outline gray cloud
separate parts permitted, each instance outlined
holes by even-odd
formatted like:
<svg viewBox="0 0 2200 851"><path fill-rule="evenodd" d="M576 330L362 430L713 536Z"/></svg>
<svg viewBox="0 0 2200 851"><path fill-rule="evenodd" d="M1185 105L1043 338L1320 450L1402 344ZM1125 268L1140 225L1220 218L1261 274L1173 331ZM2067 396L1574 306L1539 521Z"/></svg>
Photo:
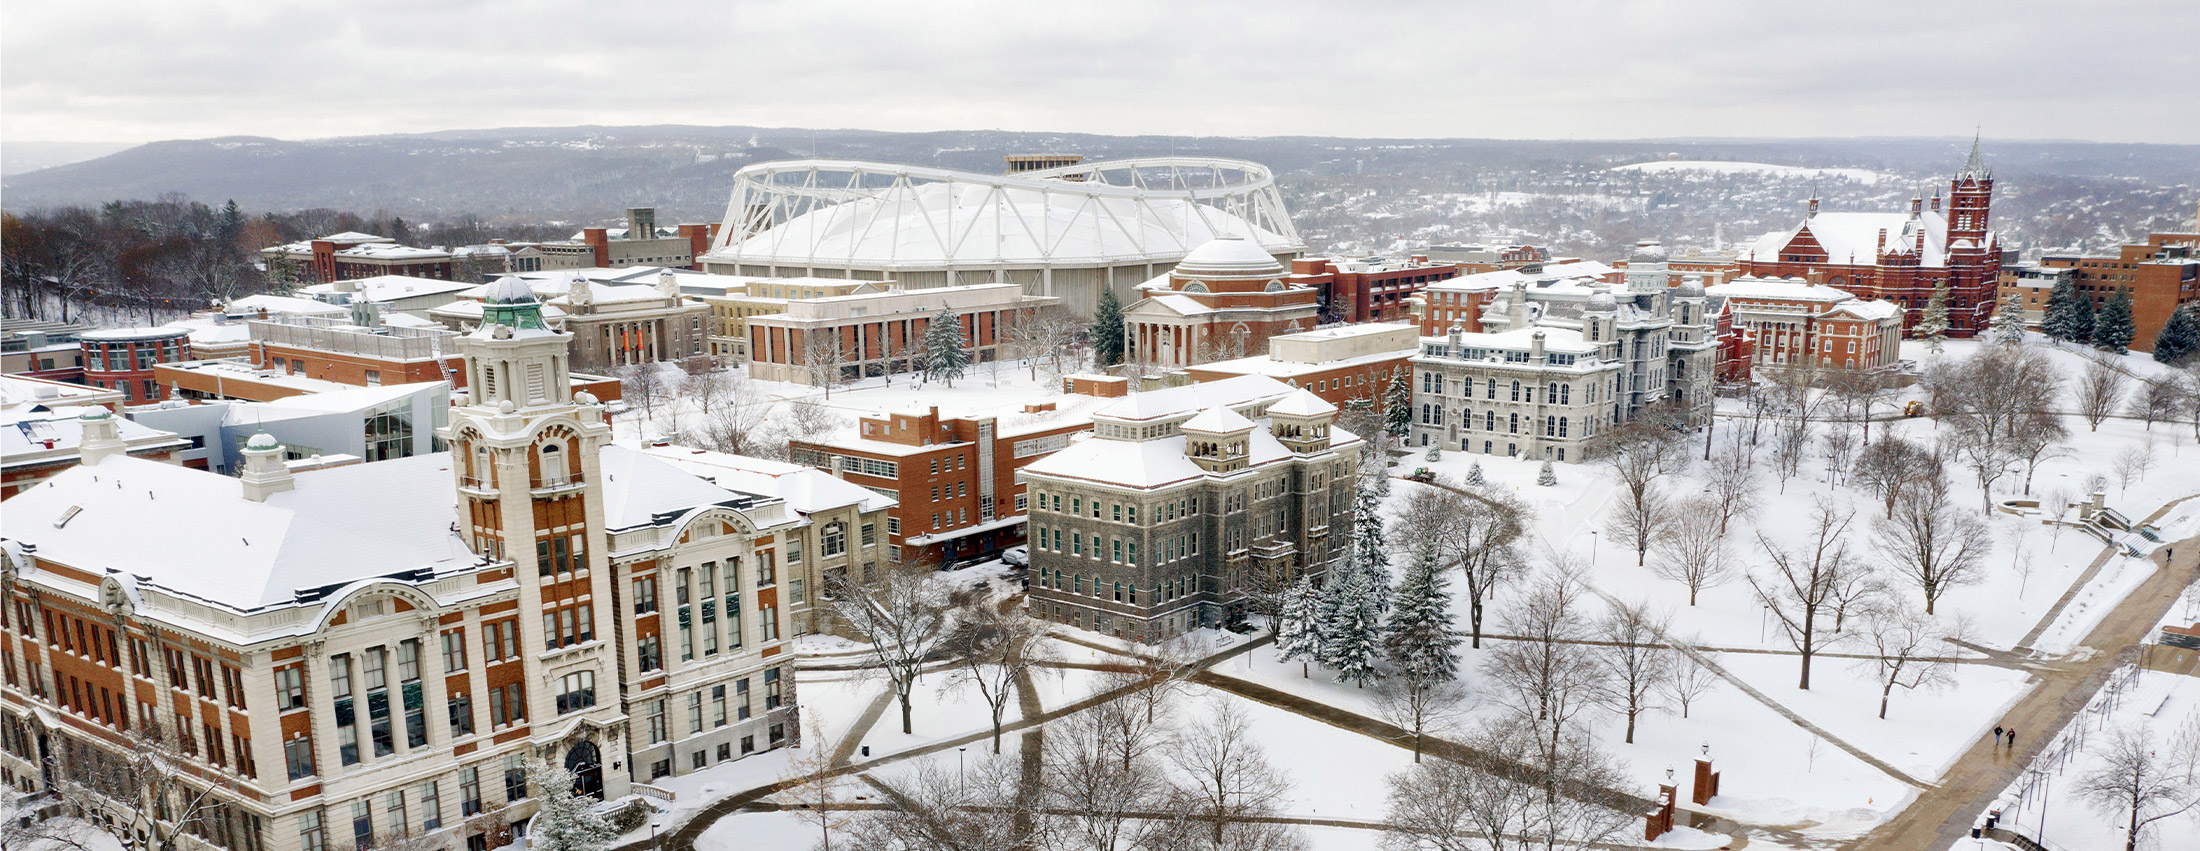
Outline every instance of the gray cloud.
<svg viewBox="0 0 2200 851"><path fill-rule="evenodd" d="M1111 0L903 2L872 0L659 0L648 3L391 1L346 5L268 0L18 2L0 8L0 135L11 140L145 140L243 134L295 138L522 125L677 123L924 130L996 128L1120 134L1548 137L1952 135L1982 124L1990 136L2188 143L2200 140L2200 111L2190 106L2200 74L2200 5L2188 0L2106 0L2102 2L1858 0L1836 3L1723 0L1497 0L1318 2L1299 0Z"/></svg>

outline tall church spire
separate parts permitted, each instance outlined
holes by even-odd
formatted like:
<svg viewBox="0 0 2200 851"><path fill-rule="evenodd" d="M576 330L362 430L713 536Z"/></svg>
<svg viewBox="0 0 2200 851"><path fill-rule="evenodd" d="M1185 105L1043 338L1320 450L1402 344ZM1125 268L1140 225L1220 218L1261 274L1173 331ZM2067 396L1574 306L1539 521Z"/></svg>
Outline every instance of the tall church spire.
<svg viewBox="0 0 2200 851"><path fill-rule="evenodd" d="M1966 162L1958 174L1958 179L1970 178L1979 179L1987 178L1991 176L1990 170L1984 165L1979 132L1975 130L1974 142Z"/></svg>

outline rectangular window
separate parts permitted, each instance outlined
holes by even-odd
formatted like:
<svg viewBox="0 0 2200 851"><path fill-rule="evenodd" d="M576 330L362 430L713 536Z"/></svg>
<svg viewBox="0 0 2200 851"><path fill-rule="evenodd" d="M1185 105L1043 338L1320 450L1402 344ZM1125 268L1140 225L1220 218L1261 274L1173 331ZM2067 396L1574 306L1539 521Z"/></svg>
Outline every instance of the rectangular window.
<svg viewBox="0 0 2200 851"><path fill-rule="evenodd" d="M455 629L441 634L445 674L467 669L467 661L463 629Z"/></svg>
<svg viewBox="0 0 2200 851"><path fill-rule="evenodd" d="M765 670L764 677L766 689L765 709L769 711L779 708L782 699L780 673L780 669L775 668Z"/></svg>
<svg viewBox="0 0 2200 851"><path fill-rule="evenodd" d="M668 731L665 714L666 710L666 702L663 698L647 703L647 725L650 744L656 744L665 741L668 735Z"/></svg>
<svg viewBox="0 0 2200 851"><path fill-rule="evenodd" d="M419 662L419 643L417 639L407 639L400 642L398 652L398 665L400 682L407 683L416 682L420 679Z"/></svg>
<svg viewBox="0 0 2200 851"><path fill-rule="evenodd" d="M688 714L690 723L690 734L700 733L703 728L702 692L698 691L689 696Z"/></svg>
<svg viewBox="0 0 2200 851"><path fill-rule="evenodd" d="M438 830L442 825L438 785L436 781L430 780L420 785L417 790L422 816L420 829L424 832Z"/></svg>
<svg viewBox="0 0 2200 851"><path fill-rule="evenodd" d="M507 802L523 801L528 795L527 785L524 769L524 757L518 753L506 756L504 767L504 778Z"/></svg>
<svg viewBox="0 0 2200 851"><path fill-rule="evenodd" d="M315 809L302 813L299 817L301 847L302 851L327 851L327 839L321 813Z"/></svg>
<svg viewBox="0 0 2200 851"><path fill-rule="evenodd" d="M373 832L371 806L369 801L362 799L352 803L352 824L354 833L355 847L362 849L370 847L373 843Z"/></svg>
<svg viewBox="0 0 2200 851"><path fill-rule="evenodd" d="M294 780L314 774L312 747L312 740L307 737L299 737L285 742L284 749L288 778Z"/></svg>
<svg viewBox="0 0 2200 851"><path fill-rule="evenodd" d="M774 605L760 607L760 618L761 640L766 642L778 640L780 636L780 629L777 614L778 607Z"/></svg>
<svg viewBox="0 0 2200 851"><path fill-rule="evenodd" d="M638 650L637 657L639 668L642 672L656 671L662 668L662 654L659 637L654 635L641 637L636 645Z"/></svg>
<svg viewBox="0 0 2200 851"><path fill-rule="evenodd" d="M388 829L398 835L403 835L406 831L409 823L406 812L403 790L393 790L387 794L385 805L386 822Z"/></svg>
<svg viewBox="0 0 2200 851"><path fill-rule="evenodd" d="M276 669L274 675L278 709L284 711L305 707L305 691L303 683L303 667L294 665Z"/></svg>
<svg viewBox="0 0 2200 851"><path fill-rule="evenodd" d="M751 717L751 707L750 684L748 678L740 678L735 685L735 710L737 720L746 720Z"/></svg>
<svg viewBox="0 0 2200 851"><path fill-rule="evenodd" d="M642 614L657 611L657 601L655 576L637 578L632 581L633 596L635 603L635 614Z"/></svg>
<svg viewBox="0 0 2200 851"><path fill-rule="evenodd" d="M474 730L474 715L471 703L471 696L467 693L459 693L448 699L448 717L451 736L455 738L472 734Z"/></svg>
<svg viewBox="0 0 2200 851"><path fill-rule="evenodd" d="M478 769L473 767L467 767L460 770L460 784L462 817L470 817L480 813L483 808Z"/></svg>

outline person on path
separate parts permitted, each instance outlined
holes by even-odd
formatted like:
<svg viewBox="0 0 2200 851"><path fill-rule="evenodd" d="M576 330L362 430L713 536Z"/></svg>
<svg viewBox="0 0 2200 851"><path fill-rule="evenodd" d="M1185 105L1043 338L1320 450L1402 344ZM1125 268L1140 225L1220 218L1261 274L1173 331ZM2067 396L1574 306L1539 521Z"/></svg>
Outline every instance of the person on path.
<svg viewBox="0 0 2200 851"><path fill-rule="evenodd" d="M1993 730L1997 746L2001 745L2003 740L2003 727L1997 725Z"/></svg>
<svg viewBox="0 0 2200 851"><path fill-rule="evenodd" d="M2007 746L2012 749L2014 744L2015 734L2014 728L2010 728L2007 732Z"/></svg>

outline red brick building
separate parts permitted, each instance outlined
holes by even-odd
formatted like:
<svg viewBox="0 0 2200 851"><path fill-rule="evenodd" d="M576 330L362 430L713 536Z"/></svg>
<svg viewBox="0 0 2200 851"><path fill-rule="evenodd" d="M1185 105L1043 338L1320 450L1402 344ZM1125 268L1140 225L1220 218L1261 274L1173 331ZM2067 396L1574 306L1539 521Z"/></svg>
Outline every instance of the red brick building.
<svg viewBox="0 0 2200 851"><path fill-rule="evenodd" d="M1373 400L1380 407L1384 392L1395 373L1408 369L1408 359L1418 352L1421 335L1418 326L1405 322L1356 324L1272 338L1270 354L1192 366L1186 371L1197 382L1208 382L1248 375L1264 375L1311 392L1326 402L1341 408L1353 400Z"/></svg>
<svg viewBox="0 0 2200 851"><path fill-rule="evenodd" d="M1936 287L1947 285L1950 337L1970 337L1984 330L1994 309L2001 254L1999 240L1989 227L1993 179L1975 140L1969 158L1950 182L1946 208L1938 191L1929 203L1914 196L1907 212L1820 212L1817 198L1810 199L1804 219L1795 227L1765 234L1744 250L1738 261L1740 275L1764 278L1801 277L1818 272L1827 286L1853 293L1857 298L1890 300L1903 309L1905 326L1914 323Z"/></svg>
<svg viewBox="0 0 2200 851"><path fill-rule="evenodd" d="M157 364L181 362L192 359L188 329L179 327L116 329L86 332L78 336L84 367L84 382L92 386L120 390L129 404L147 403L167 400L169 391L156 380L154 369Z"/></svg>
<svg viewBox="0 0 2200 851"><path fill-rule="evenodd" d="M2050 274L2042 282L2054 280L2054 270L2068 269L2079 291L2093 299L2096 309L2119 289L2130 291L2135 335L2128 348L2152 352L2155 337L2174 310L2200 300L2200 233L2153 233L2142 244L2122 245L2114 257L2051 254L2042 257L2035 266L2022 267ZM2021 292L2027 295L2027 309L2044 309L2047 287L2025 287L2027 277L2020 268L2016 275L2002 275L2003 293Z"/></svg>
<svg viewBox="0 0 2200 851"><path fill-rule="evenodd" d="M931 561L943 566L992 553L1024 542L1027 507L1024 487L1016 476L1023 466L1067 446L1073 434L1091 429L1088 417L1047 417L1053 403L1029 405L1027 417L941 417L938 407L863 417L854 432L825 441L790 441L790 456L798 463L832 471L845 480L896 498L899 503L889 510L887 531L892 561Z"/></svg>
<svg viewBox="0 0 2200 851"><path fill-rule="evenodd" d="M1174 368L1267 353L1269 338L1312 329L1318 321L1319 293L1315 287L1294 281L1280 262L1258 243L1238 237L1223 237L1208 242L1189 252L1168 275L1139 286L1141 298L1124 308L1126 360L1135 364Z"/></svg>
<svg viewBox="0 0 2200 851"><path fill-rule="evenodd" d="M1867 370L1889 368L1898 362L1902 310L1886 300L1860 300L1853 293L1820 284L1815 280L1744 278L1706 289L1706 295L1724 300L1731 326L1749 338L1748 364L1770 368L1814 366ZM1732 368L1723 362L1728 353L1722 351L1722 374Z"/></svg>
<svg viewBox="0 0 2200 851"><path fill-rule="evenodd" d="M1410 319L1409 298L1434 282L1457 277L1460 269L1455 265L1431 263L1425 255L1415 255L1403 262L1369 258L1314 257L1292 259L1286 282L1293 286L1309 286L1318 290L1323 321L1352 323L1406 321Z"/></svg>

